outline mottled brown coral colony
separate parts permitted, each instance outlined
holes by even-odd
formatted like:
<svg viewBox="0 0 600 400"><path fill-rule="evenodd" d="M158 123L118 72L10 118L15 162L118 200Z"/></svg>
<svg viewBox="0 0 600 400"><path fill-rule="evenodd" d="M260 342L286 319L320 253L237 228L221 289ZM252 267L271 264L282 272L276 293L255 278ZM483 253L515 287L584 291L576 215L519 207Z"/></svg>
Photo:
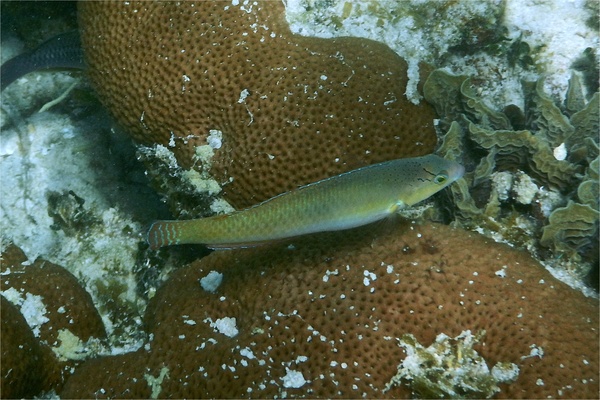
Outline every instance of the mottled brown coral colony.
<svg viewBox="0 0 600 400"><path fill-rule="evenodd" d="M1 398L35 397L42 392L59 391L67 379L86 356L83 345L74 345L69 339L84 342L92 338L100 339L106 337L105 329L101 318L94 306L90 295L81 287L76 278L63 268L43 260L38 260L32 263L25 263L27 259L21 250L12 244L0 254L0 264L2 268L2 297L1 350L2 358L1 369L2 375ZM19 304L18 308L7 300ZM73 354L77 350L81 350L80 354Z"/></svg>
<svg viewBox="0 0 600 400"><path fill-rule="evenodd" d="M153 299L147 311L146 322L151 338L147 345L134 353L89 361L76 372L61 395L65 397L168 397L267 398L278 397L411 397L410 381L383 391L406 355L396 340L409 332L427 347L440 332L452 337L466 330L487 332L476 349L490 367L499 362L513 363L521 370L514 384L501 384L499 398L596 397L598 392L598 304L556 280L527 254L474 234L439 225L421 226L405 224L378 235L371 229L356 229L354 239L346 233L322 234L295 240L293 249L284 244L244 250L217 252L176 272ZM203 281L217 272L222 273L222 283L213 289Z"/></svg>
<svg viewBox="0 0 600 400"><path fill-rule="evenodd" d="M298 186L365 165L389 159L429 154L437 141L433 126L434 110L427 104L415 105L406 99L407 64L385 45L359 38L320 39L300 37L291 33L284 18L284 5L281 1L250 2L237 5L222 1L187 2L94 2L80 2L80 25L90 76L102 100L135 139L146 144L163 144L174 152L182 166L201 168L195 156L195 146L206 145L210 131L222 132L222 146L216 150L211 172L220 184L225 184L225 198L236 208L245 207Z"/></svg>

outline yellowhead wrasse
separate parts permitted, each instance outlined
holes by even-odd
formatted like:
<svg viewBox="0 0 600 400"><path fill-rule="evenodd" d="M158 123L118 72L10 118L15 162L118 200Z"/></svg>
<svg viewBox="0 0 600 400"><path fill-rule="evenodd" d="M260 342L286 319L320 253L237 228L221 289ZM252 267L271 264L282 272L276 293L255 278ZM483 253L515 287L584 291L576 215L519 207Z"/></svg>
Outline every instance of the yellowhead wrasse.
<svg viewBox="0 0 600 400"><path fill-rule="evenodd" d="M429 197L463 176L464 167L457 163L432 154L423 157L393 160L364 167L322 180L279 195L247 209L224 215L192 220L155 221L150 228L146 239L153 250L166 245L188 244L204 244L211 248L226 248L245 247L316 232L344 230L380 220L405 207L411 206Z"/></svg>

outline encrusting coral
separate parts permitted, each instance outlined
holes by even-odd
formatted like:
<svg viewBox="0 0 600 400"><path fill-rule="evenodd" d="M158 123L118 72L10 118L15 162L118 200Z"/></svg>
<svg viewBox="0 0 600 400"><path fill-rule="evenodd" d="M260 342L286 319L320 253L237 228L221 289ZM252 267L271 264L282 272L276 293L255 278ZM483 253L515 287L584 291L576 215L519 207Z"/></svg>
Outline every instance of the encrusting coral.
<svg viewBox="0 0 600 400"><path fill-rule="evenodd" d="M496 372L484 393L493 394L495 384L500 390L496 397L519 398L566 397L598 397L598 303L556 280L527 254L472 233L440 225L401 224L371 226L342 233L319 234L279 244L250 249L215 252L174 273L149 304L145 320L150 339L138 352L86 361L67 382L61 397L216 397L220 398L301 397L411 397L411 380L389 384L406 355L398 340L409 334L426 347L442 333L449 337L485 331L473 347L491 370L496 365L512 366ZM500 383L509 369L515 383ZM443 362L449 365L461 364L460 350L456 359ZM463 391L459 397L467 397L470 393Z"/></svg>
<svg viewBox="0 0 600 400"><path fill-rule="evenodd" d="M137 141L148 145L158 144L174 153L180 166L207 173L223 187L225 199L236 208L243 208L307 183L376 162L431 153L437 141L433 127L434 109L426 103L415 105L406 99L407 64L385 45L361 38L320 39L292 35L284 18L284 2L263 1L232 3L216 1L188 2L132 2L80 2L79 20L90 77L100 97L117 119Z"/></svg>
<svg viewBox="0 0 600 400"><path fill-rule="evenodd" d="M2 299L2 398L31 397L53 390L59 391L68 377L73 373L75 367L90 355L91 348L84 345L91 340L105 338L106 334L103 322L93 304L91 296L83 289L75 277L62 267L40 260L30 263L20 249L11 244L1 255Z"/></svg>

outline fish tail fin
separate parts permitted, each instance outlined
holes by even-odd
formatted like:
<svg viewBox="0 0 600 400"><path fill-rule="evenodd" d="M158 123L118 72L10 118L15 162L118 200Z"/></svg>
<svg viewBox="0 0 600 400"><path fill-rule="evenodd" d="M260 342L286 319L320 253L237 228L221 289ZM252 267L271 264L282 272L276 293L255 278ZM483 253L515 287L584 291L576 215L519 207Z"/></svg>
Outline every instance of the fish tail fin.
<svg viewBox="0 0 600 400"><path fill-rule="evenodd" d="M177 221L157 221L152 223L148 231L146 239L151 249L154 250L164 246L175 245L180 243L180 230L177 226Z"/></svg>

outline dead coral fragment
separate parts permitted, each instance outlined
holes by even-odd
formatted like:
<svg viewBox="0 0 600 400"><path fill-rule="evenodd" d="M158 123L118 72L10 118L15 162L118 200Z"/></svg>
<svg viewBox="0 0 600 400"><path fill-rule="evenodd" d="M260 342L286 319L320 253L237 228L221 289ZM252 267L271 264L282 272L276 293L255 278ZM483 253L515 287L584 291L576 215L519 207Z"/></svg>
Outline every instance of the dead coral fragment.
<svg viewBox="0 0 600 400"><path fill-rule="evenodd" d="M152 186L167 200L173 215L178 218L205 217L216 213L233 211L232 207L218 195L221 189L218 183L208 175L205 169L195 169L185 170L179 166L172 151L168 147L161 145L156 145L151 147L139 146L137 156L145 164ZM210 145L204 145L195 148L204 152L202 164L206 169L210 164L215 148Z"/></svg>
<svg viewBox="0 0 600 400"><path fill-rule="evenodd" d="M55 223L50 227L54 230L63 230L67 236L76 236L81 232L87 231L91 225L99 222L92 212L91 212L84 207L85 200L77 195L76 193L71 190L70 191L61 193L53 191L49 191L46 195L48 202L48 215L52 217Z"/></svg>
<svg viewBox="0 0 600 400"><path fill-rule="evenodd" d="M474 336L469 329L456 336L452 338L442 333L437 336L433 344L426 348L411 334L405 334L398 340L401 347L405 349L407 356L398 367L398 372L386 386L386 391L392 387L407 382L418 398L489 398L501 390L496 383L505 382L513 382L517 378L519 371L518 366L512 363L498 363L490 370L484 358L473 348L486 333L481 330Z"/></svg>

